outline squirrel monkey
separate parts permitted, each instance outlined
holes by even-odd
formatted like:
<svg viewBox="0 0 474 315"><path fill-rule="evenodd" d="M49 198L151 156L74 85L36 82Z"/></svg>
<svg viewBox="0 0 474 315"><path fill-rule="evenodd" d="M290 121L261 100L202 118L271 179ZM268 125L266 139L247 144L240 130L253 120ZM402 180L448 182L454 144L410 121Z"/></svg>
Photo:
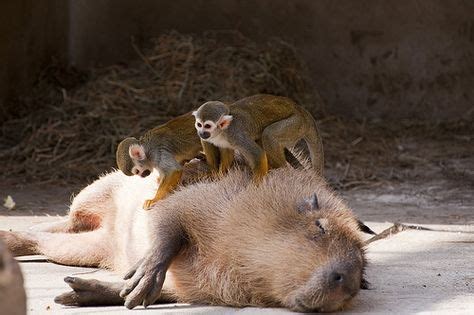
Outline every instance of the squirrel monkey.
<svg viewBox="0 0 474 315"><path fill-rule="evenodd" d="M148 209L158 200L162 199L178 185L182 174L182 165L186 162L198 156L202 149L202 146L194 128L194 118L191 113L187 113L148 131L139 139L132 137L124 139L118 146L116 153L116 159L119 169L125 174L129 176L137 175L143 177L150 175L153 169L157 169L159 173L159 187L154 198L150 200L145 201L143 208Z"/></svg>
<svg viewBox="0 0 474 315"><path fill-rule="evenodd" d="M258 181L268 172L268 168L278 168L286 165L285 155L289 153L286 149L295 145L300 139L304 139L308 147L313 168L322 176L324 161L322 142L316 123L311 114L288 98L270 95L260 94L244 98L230 105L217 101L206 102L193 112L195 119L195 126L202 143L205 154L209 164L212 168L224 171L231 165L234 155L234 150L238 150L244 157L254 172L254 179ZM219 161L218 154L220 154L220 165L215 161Z"/></svg>

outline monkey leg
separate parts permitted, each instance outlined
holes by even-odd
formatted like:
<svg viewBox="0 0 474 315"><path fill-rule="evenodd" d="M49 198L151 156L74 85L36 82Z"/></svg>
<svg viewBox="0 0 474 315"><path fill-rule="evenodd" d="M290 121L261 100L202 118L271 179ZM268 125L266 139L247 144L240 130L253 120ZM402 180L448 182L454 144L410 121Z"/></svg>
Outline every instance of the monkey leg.
<svg viewBox="0 0 474 315"><path fill-rule="evenodd" d="M173 154L165 152L161 154L160 160L154 164L159 166L160 180L158 189L153 199L145 201L143 208L147 210L154 204L165 197L178 186L183 172L182 167L176 160Z"/></svg>
<svg viewBox="0 0 474 315"><path fill-rule="evenodd" d="M250 166L253 172L253 179L256 183L260 182L263 177L268 173L268 163L267 156L264 150L254 141L249 136L245 135L234 140L234 145L244 157Z"/></svg>
<svg viewBox="0 0 474 315"><path fill-rule="evenodd" d="M287 158L286 160L285 148L293 146L299 139L303 138L304 132L304 120L299 115L293 115L286 119L278 121L266 127L263 131L261 140L263 149L267 154L269 166L272 168L278 168L286 166Z"/></svg>
<svg viewBox="0 0 474 315"><path fill-rule="evenodd" d="M234 151L233 149L223 148L219 148L220 154L220 160L219 171L221 174L225 174L230 168L231 167L234 160Z"/></svg>
<svg viewBox="0 0 474 315"><path fill-rule="evenodd" d="M206 159L206 161L210 167L213 172L217 172L219 170L220 160L220 152L219 148L218 148L211 143L201 140L201 142Z"/></svg>
<svg viewBox="0 0 474 315"><path fill-rule="evenodd" d="M60 264L78 266L90 266L94 267L111 265L112 253L112 246L107 240L107 232L103 228L94 231L74 234L74 233L24 232L14 232L0 231L0 237L14 256L32 255L39 254L44 255L50 260Z"/></svg>

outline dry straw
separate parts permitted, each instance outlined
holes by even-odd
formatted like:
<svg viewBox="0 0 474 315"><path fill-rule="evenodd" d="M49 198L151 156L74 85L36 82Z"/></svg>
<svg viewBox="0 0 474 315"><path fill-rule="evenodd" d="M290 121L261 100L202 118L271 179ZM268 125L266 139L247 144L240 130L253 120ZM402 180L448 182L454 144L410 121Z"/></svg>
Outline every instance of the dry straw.
<svg viewBox="0 0 474 315"><path fill-rule="evenodd" d="M276 38L262 44L258 44L233 31L223 32L210 32L200 36L185 35L175 32L168 33L152 40L146 48L141 49L132 41L138 59L126 65L120 64L91 70L85 79L83 74L66 72L53 66L47 69L39 80L32 97L23 99L19 105L25 114L19 118L11 119L2 125L1 134L0 157L3 162L1 168L4 177L20 176L25 179L46 180L55 181L59 179L72 180L92 177L115 166L114 155L117 143L126 136L137 135L177 115L192 110L207 100L224 100L229 101L257 93L269 93L288 96L311 108L311 96L306 93L308 89L304 69L292 46ZM86 81L74 88L66 89L70 81Z"/></svg>
<svg viewBox="0 0 474 315"><path fill-rule="evenodd" d="M141 48L131 41L138 58L130 63L92 69L85 74L52 65L43 72L31 97L21 99L17 106L17 116L2 124L0 131L0 175L3 180L46 182L75 182L93 178L115 166L114 156L117 143L128 135L138 136L144 131L162 123L177 115L191 110L208 100L230 101L258 93L267 93L288 96L310 110L318 120L324 141L326 173L334 187L341 189L379 185L399 180L414 179L446 174L467 180L472 185L472 172L459 171L457 167L451 167L452 158L472 158L472 145L473 125L471 121L446 124L401 122L379 124L351 121L325 115L323 104L306 76L306 68L301 62L292 46L278 39L256 44L236 31L206 33L200 36L186 35L170 32L152 40L147 46ZM470 153L466 153L466 144L470 145ZM447 144L443 150L439 150L439 145Z"/></svg>

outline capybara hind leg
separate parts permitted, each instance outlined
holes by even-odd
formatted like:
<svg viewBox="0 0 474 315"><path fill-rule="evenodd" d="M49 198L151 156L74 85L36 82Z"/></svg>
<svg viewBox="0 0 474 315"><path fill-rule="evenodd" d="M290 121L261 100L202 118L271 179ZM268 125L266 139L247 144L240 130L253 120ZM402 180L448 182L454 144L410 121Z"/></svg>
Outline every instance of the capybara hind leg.
<svg viewBox="0 0 474 315"><path fill-rule="evenodd" d="M57 296L54 300L55 302L66 306L99 306L124 305L124 299L119 294L123 287L125 282L108 282L91 279L83 279L75 277L67 277L63 280L74 290ZM169 303L176 302L176 299L172 293L165 290L163 290L157 303Z"/></svg>
<svg viewBox="0 0 474 315"><path fill-rule="evenodd" d="M111 266L112 252L112 246L110 237L104 229L99 229L94 231L79 233L37 233L39 252L47 257L54 262L67 265L99 267L106 267Z"/></svg>
<svg viewBox="0 0 474 315"><path fill-rule="evenodd" d="M105 267L110 265L109 259L111 259L111 247L107 237L107 233L102 228L95 231L74 234L70 233L27 232L14 232L0 231L0 237L5 243L14 256L38 254L45 255L48 259L61 264L79 266L101 266Z"/></svg>

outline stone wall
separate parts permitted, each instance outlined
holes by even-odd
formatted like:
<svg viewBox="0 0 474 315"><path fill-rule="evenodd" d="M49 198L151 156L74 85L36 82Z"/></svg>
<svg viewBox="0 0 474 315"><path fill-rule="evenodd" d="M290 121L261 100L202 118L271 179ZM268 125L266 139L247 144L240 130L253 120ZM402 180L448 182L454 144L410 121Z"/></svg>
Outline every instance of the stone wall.
<svg viewBox="0 0 474 315"><path fill-rule="evenodd" d="M67 6L65 1L38 1L44 5L29 1L7 5L11 23L0 22L0 33L5 37L0 46L1 61L8 63L7 77L2 74L0 95L5 93L5 85L26 86L37 71L37 65L52 53L62 55L67 52L69 62L79 67L113 63L136 57L129 43L132 35L138 40L157 35L169 29L198 33L211 29L236 29L259 42L276 35L295 45L308 65L314 84L326 102L328 112L349 117L390 119L413 118L443 120L473 115L474 89L474 1L462 0L447 1L375 0L319 0L260 0L256 1L240 0L95 0L72 0Z"/></svg>

